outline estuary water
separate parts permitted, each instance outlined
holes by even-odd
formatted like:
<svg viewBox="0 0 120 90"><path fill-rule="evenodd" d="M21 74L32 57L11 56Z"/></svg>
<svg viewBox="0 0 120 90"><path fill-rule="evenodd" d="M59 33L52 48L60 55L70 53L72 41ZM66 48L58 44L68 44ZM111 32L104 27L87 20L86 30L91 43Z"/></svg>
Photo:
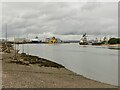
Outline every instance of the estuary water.
<svg viewBox="0 0 120 90"><path fill-rule="evenodd" d="M24 48L24 52L34 55L50 60L58 63L63 65L68 69L76 73L84 76L90 79L96 80L102 82L109 84L118 86L118 50L109 49L105 46L81 46L78 44L72 43L70 44L32 44L20 45L19 50L20 48L20 52L23 52L23 46Z"/></svg>

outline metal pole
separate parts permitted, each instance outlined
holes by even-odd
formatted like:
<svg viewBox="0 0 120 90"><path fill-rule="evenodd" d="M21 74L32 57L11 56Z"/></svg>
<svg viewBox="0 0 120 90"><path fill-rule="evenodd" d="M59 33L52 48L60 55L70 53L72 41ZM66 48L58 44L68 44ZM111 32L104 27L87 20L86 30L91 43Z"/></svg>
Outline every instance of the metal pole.
<svg viewBox="0 0 120 90"><path fill-rule="evenodd" d="M16 60L16 47L15 36L14 37L14 41L15 49L15 53L14 60Z"/></svg>
<svg viewBox="0 0 120 90"><path fill-rule="evenodd" d="M6 44L7 42L7 23L6 25Z"/></svg>
<svg viewBox="0 0 120 90"><path fill-rule="evenodd" d="M24 53L24 42L22 45L22 53Z"/></svg>

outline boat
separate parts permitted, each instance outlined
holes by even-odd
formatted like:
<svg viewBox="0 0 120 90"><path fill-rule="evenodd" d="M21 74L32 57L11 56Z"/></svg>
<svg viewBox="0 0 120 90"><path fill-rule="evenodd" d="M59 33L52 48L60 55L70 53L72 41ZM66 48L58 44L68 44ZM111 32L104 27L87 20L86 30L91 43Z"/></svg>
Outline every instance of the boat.
<svg viewBox="0 0 120 90"><path fill-rule="evenodd" d="M45 43L50 44L62 43L62 40L53 36L52 38L47 38L45 39Z"/></svg>
<svg viewBox="0 0 120 90"><path fill-rule="evenodd" d="M82 38L80 40L79 44L82 45L88 45L87 37L86 33L84 34L83 34Z"/></svg>
<svg viewBox="0 0 120 90"><path fill-rule="evenodd" d="M50 39L48 43L50 44L54 44L57 43L57 39L54 37L51 38L53 39Z"/></svg>
<svg viewBox="0 0 120 90"><path fill-rule="evenodd" d="M40 43L41 42L38 38L37 36L33 39L31 39L31 43Z"/></svg>

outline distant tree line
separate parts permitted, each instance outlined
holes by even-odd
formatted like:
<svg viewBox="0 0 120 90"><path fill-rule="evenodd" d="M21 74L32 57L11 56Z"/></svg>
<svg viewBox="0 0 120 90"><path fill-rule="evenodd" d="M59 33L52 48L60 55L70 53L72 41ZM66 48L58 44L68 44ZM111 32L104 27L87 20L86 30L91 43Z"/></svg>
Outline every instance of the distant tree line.
<svg viewBox="0 0 120 90"><path fill-rule="evenodd" d="M108 44L120 44L120 38L110 38L108 42Z"/></svg>

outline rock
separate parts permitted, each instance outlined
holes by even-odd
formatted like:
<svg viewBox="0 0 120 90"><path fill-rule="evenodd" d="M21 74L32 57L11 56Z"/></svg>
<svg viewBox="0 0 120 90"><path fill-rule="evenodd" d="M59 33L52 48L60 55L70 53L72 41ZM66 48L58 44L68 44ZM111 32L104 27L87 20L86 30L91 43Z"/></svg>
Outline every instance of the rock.
<svg viewBox="0 0 120 90"><path fill-rule="evenodd" d="M29 65L29 61L23 61L23 64L28 65Z"/></svg>

